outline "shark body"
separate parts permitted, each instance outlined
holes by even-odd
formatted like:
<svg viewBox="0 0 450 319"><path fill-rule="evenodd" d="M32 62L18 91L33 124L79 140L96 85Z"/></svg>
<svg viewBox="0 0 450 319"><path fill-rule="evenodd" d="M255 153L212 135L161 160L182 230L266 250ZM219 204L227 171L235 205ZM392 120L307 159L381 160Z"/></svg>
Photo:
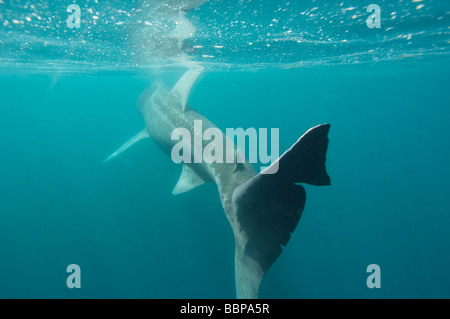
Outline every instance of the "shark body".
<svg viewBox="0 0 450 319"><path fill-rule="evenodd" d="M238 298L257 298L259 285L265 273L282 252L281 245L286 245L300 218L305 204L306 196L304 188L296 183L306 183L314 185L330 185L330 179L325 168L325 164L328 139L329 124L323 124L309 130L287 151L273 164L267 170L276 165L278 170L273 174L257 173L247 159L244 163L222 163L202 161L201 163L183 163L181 176L173 191L174 194L186 192L206 182L212 182L217 185L223 208L233 230L236 245L235 254L235 270L236 292ZM177 141L172 139L172 132L178 128L184 128L194 135L194 121L202 121L203 129L216 128L214 124L186 104L190 89L201 72L202 68L192 68L185 73L171 90L160 83L156 84L142 93L138 100L137 107L145 122L145 128L105 160L110 160L141 139L151 137L162 150L170 156L171 152ZM222 133L218 138L222 138L227 152L236 151L238 156L246 157L232 142L226 143L228 137ZM203 148L208 143L203 140Z"/></svg>

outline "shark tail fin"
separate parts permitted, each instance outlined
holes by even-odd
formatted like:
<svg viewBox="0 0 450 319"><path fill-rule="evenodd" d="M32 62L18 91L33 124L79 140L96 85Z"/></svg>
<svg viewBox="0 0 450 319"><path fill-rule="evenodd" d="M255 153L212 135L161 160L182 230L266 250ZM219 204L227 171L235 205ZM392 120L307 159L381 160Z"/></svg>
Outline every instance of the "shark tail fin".
<svg viewBox="0 0 450 319"><path fill-rule="evenodd" d="M328 141L328 132L331 125L325 124L313 128L308 131L286 152L268 168L234 190L233 197L233 203L239 228L244 235L244 241L237 244L236 255L236 274L237 294L239 298L257 298L259 285L264 274L271 266L282 252L281 246L285 246L290 239L290 234L295 230L303 211L306 199L306 194L303 187L295 184L300 182L315 185L330 185L330 179L326 171L325 164Z"/></svg>
<svg viewBox="0 0 450 319"><path fill-rule="evenodd" d="M108 162L116 157L133 145L139 141L143 139L148 138L150 137L146 129L144 128L143 130L138 133L124 144L118 149L105 159L102 163L103 164L107 163Z"/></svg>

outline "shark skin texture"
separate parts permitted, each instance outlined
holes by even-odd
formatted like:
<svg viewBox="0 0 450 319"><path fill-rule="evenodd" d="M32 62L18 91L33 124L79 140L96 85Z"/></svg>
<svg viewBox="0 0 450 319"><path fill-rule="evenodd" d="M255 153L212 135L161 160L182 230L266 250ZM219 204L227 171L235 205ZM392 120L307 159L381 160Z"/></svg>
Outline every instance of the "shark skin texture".
<svg viewBox="0 0 450 319"><path fill-rule="evenodd" d="M296 183L303 183L319 186L331 185L325 166L330 124L322 124L310 129L288 150L267 168L258 174L239 148L211 122L186 104L188 96L192 86L203 71L202 67L197 66L187 70L171 90L159 81L141 94L137 102L137 107L145 122L145 128L107 158L104 162L111 160L140 140L151 137L167 155L171 156L171 151L178 141L171 138L175 129L180 128L186 129L193 137L195 129L194 121L201 121L203 133L206 129L215 128L221 134L215 137L222 139L225 154L229 152L236 152L236 157L245 158L244 163L214 162L203 161L199 163L192 161L182 164L182 174L172 193L177 194L186 192L206 182L211 182L217 185L223 208L234 233L235 243L235 281L237 298L248 299L258 298L259 285L264 275L282 252L282 247L287 244L299 221L305 205L306 195L304 188ZM209 142L202 140L203 149Z"/></svg>

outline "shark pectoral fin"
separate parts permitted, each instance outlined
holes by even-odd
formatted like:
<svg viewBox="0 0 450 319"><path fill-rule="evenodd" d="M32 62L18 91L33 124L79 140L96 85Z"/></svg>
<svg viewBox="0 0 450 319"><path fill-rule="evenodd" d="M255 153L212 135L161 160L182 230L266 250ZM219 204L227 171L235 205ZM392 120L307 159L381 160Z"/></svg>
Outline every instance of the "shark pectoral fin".
<svg viewBox="0 0 450 319"><path fill-rule="evenodd" d="M329 125L325 124L313 128L308 131L286 152L274 163L265 170L234 190L232 199L238 225L241 232L246 235L237 238L236 271L236 278L237 294L239 298L256 298L260 280L282 252L282 247L287 244L299 221L305 205L306 195L304 188L294 183L302 182L317 185L330 185L330 179L326 171L325 163L327 150Z"/></svg>
<svg viewBox="0 0 450 319"><path fill-rule="evenodd" d="M182 168L182 172L180 177L172 193L175 195L189 191L192 189L205 183L205 180L201 178L198 174L193 171L188 165L184 164Z"/></svg>
<svg viewBox="0 0 450 319"><path fill-rule="evenodd" d="M178 81L171 91L172 96L179 100L178 101L184 113L186 107L187 99L190 91L193 85L198 77L203 71L203 67L197 66L188 70L184 74Z"/></svg>
<svg viewBox="0 0 450 319"><path fill-rule="evenodd" d="M130 147L139 141L143 139L148 138L150 137L146 129L144 128L143 130L138 133L124 144L117 150L104 160L102 163L103 164L113 159Z"/></svg>

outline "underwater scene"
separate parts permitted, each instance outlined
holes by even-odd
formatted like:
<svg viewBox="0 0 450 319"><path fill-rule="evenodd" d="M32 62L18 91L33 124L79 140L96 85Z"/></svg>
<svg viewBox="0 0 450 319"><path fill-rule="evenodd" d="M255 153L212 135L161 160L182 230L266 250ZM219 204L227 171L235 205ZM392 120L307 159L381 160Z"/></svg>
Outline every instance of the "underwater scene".
<svg viewBox="0 0 450 319"><path fill-rule="evenodd" d="M347 299L450 298L450 0L143 0L121 1L81 0L59 1L0 0L0 299L31 298L105 298L206 299L251 298L278 299Z"/></svg>

